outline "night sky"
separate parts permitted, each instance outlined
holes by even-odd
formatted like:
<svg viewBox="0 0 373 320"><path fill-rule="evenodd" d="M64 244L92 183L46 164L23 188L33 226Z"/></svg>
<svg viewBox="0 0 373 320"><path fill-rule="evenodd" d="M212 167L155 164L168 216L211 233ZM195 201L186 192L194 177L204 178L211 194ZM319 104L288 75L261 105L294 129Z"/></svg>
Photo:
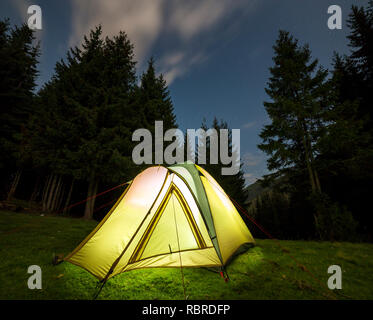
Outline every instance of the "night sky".
<svg viewBox="0 0 373 320"><path fill-rule="evenodd" d="M91 0L47 1L1 0L0 5L1 18L10 18L11 25L27 22L27 7L34 3L42 8L43 29L37 32L37 37L41 42L40 72L38 87L51 78L56 61L64 58L69 47L79 45L83 37L90 29L101 23L105 35L112 36L122 30L127 33L135 48L138 74L144 70L147 61L152 55L156 60L157 71L162 73L167 81L174 105L178 123L181 129L198 129L204 117L210 125L214 116L227 121L230 128L241 129L241 152L247 183L251 183L266 173L266 156L256 148L260 140L258 136L262 126L269 122L262 102L268 99L264 90L269 77L268 68L272 65L273 47L279 29L287 30L303 44L308 43L314 58L318 58L322 66L330 69L334 50L341 54L349 52L346 36L350 32L345 22L352 4L363 5L366 1L284 0L195 0L191 1L165 0L107 1ZM327 26L328 15L327 8L334 3L342 8L342 30L329 30Z"/></svg>

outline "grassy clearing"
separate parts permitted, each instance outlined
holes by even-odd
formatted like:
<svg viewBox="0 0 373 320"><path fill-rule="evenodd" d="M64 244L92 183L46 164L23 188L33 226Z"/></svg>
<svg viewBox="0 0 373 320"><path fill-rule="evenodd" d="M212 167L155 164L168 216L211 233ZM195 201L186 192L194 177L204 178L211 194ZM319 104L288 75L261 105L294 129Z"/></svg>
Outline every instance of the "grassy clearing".
<svg viewBox="0 0 373 320"><path fill-rule="evenodd" d="M257 240L257 246L236 258L227 268L231 280L226 284L219 275L205 269L183 269L188 299L329 299L333 298L344 299L373 299L373 244L366 244L296 241L280 241L283 250L272 240ZM96 222L77 219L0 211L0 299L91 299L95 291L97 280L85 270L68 263L63 263L57 266L51 264L54 253L66 254L73 250L94 227ZM184 299L180 269L174 269L150 269L136 270L119 275L109 280L98 299ZM343 295L335 295L315 280L289 257L289 253L316 276L325 286L328 278L327 269L332 264L341 265L343 272ZM39 265L43 272L43 290L28 290L27 285L27 267L34 264Z"/></svg>

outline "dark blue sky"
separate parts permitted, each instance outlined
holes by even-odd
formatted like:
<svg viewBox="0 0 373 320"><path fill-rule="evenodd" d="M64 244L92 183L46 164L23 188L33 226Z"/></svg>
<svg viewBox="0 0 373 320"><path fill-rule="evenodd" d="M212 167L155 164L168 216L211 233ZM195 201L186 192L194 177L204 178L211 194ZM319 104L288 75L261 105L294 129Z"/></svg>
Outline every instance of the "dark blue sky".
<svg viewBox="0 0 373 320"><path fill-rule="evenodd" d="M126 31L134 44L139 73L143 70L148 58L153 55L156 59L158 71L163 73L168 82L180 129L199 128L204 116L209 124L215 116L228 122L230 128L241 128L241 157L245 164L244 168L248 184L266 173L265 156L255 147L260 141L258 135L263 125L269 122L262 103L267 99L264 89L269 76L268 68L272 65L273 45L277 37L279 28L289 31L303 44L309 43L313 56L326 68L330 68L333 52L348 53L346 36L350 32L345 21L353 3L363 5L365 1L285 0L197 0L188 1L178 0L85 0L51 1L4 0L0 4L1 18L10 17L12 25L27 22L27 7L32 4L37 4L41 7L43 16L43 30L36 33L41 42L42 54L40 61L41 72L38 82L40 86L51 77L56 61L65 57L66 52L71 45L78 45L83 35L91 28L101 22L105 34L112 35L122 30ZM342 30L329 30L327 26L328 15L327 8L334 3L342 8Z"/></svg>

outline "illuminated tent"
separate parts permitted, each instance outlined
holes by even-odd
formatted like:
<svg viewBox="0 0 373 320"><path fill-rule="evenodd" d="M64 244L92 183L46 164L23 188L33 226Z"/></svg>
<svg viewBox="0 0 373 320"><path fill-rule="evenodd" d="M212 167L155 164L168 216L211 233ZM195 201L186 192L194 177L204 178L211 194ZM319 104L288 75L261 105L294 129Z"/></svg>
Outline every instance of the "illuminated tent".
<svg viewBox="0 0 373 320"><path fill-rule="evenodd" d="M120 273L135 269L155 267L223 267L234 254L254 244L254 239L233 204L218 183L203 169L192 163L184 163L171 166L167 168L160 166L150 167L135 177L110 211L98 225L74 251L67 256L64 260L82 267L104 282L108 279Z"/></svg>

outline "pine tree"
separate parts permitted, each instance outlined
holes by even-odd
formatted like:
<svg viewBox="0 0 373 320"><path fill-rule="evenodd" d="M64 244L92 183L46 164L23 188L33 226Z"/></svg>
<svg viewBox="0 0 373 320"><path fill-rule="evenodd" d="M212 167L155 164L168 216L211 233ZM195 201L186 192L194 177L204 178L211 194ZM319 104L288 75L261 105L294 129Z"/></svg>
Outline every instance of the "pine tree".
<svg viewBox="0 0 373 320"><path fill-rule="evenodd" d="M265 126L260 135L263 141L258 147L270 156L267 162L269 170L277 170L276 175L296 175L303 171L307 173L312 195L321 194L321 186L315 158L318 154L318 142L325 133L325 119L332 104L330 97L331 86L327 78L328 72L318 65L317 59L311 61L311 53L308 45L301 47L298 43L288 32L281 31L274 47L275 55L273 59L275 65L270 68L271 75L266 91L272 102L265 102L264 105L272 123ZM317 212L315 212L315 220L317 220Z"/></svg>
<svg viewBox="0 0 373 320"><path fill-rule="evenodd" d="M352 53L350 58L354 61L357 69L361 74L364 80L371 86L373 81L373 1L369 0L366 8L362 7L352 6L352 12L349 14L348 25L351 30L351 34L347 37L350 41L349 45L352 49Z"/></svg>
<svg viewBox="0 0 373 320"><path fill-rule="evenodd" d="M140 128L147 128L155 138L155 121L163 121L163 133L170 129L174 129L178 127L176 122L176 118L173 105L166 82L161 74L157 77L155 67L155 62L152 57L148 62L148 67L141 77L141 83L137 91L137 101L138 111L143 120ZM159 159L155 159L155 150L161 146L156 145L154 139L152 146L152 155L153 163L158 163ZM169 142L163 142L163 152L167 146L174 141Z"/></svg>
<svg viewBox="0 0 373 320"><path fill-rule="evenodd" d="M169 93L166 82L163 77L163 75L156 76L155 66L155 62L152 57L148 62L148 67L141 77L140 92L139 102L143 110L148 127L150 128L154 127L154 121L163 121L163 125L164 131L174 128L177 128L176 117L174 113L174 108Z"/></svg>
<svg viewBox="0 0 373 320"><path fill-rule="evenodd" d="M371 106L373 99L373 7L373 1L369 1L366 8L353 5L348 20L348 26L352 30L348 38L351 55L342 57L336 55L334 63L334 73L338 78L337 82L340 101L343 102L347 100L352 101L357 100L359 104L357 112L358 118L366 118L365 128L373 135L373 112Z"/></svg>
<svg viewBox="0 0 373 320"><path fill-rule="evenodd" d="M130 96L136 81L133 57L133 46L129 41L126 34L122 32L112 40L108 38L101 40L101 28L97 27L91 34L89 39L85 39L82 52L75 56L78 61L80 72L78 78L83 79L82 88L78 98L73 102L81 112L80 114L84 120L86 133L82 138L82 142L79 148L71 154L87 166L84 174L88 182L88 190L87 197L94 197L97 191L99 181L116 181L130 178L134 171L131 155L132 148L131 135L132 130L136 127L136 111L131 104ZM94 203L94 198L86 203L85 218L92 218Z"/></svg>
<svg viewBox="0 0 373 320"><path fill-rule="evenodd" d="M334 60L334 66L332 83L336 103L332 113L330 113L328 133L322 140L319 159L328 167L324 171L325 189L332 198L345 206L353 212L354 216L359 222L360 234L373 234L373 220L371 215L366 212L365 208L370 205L369 200L369 192L373 187L372 183L373 179L373 115L371 106L373 101L373 1L369 1L367 8L353 6L347 23L352 31L348 37L351 54L342 56L336 54Z"/></svg>
<svg viewBox="0 0 373 320"><path fill-rule="evenodd" d="M49 150L45 165L57 176L69 176L70 182L76 179L86 181L88 185L87 196L88 200L86 204L84 218L91 218L93 213L95 198L100 183L118 183L130 178L135 174L136 170L131 158L133 145L131 138L132 132L140 126L141 120L133 98L136 83L135 66L133 59L133 47L125 33L121 32L112 38L102 39L102 30L100 25L84 38L82 49L74 48L68 52L66 61L61 61L56 64L56 72L52 80L40 93L41 105L38 113L42 121L36 121L35 127L45 128L44 133L41 129L34 138L35 144L35 149L40 151L39 159L45 156L44 151ZM48 147L53 141L55 146ZM53 179L52 187L57 179Z"/></svg>
<svg viewBox="0 0 373 320"><path fill-rule="evenodd" d="M35 38L33 32L26 25L10 27L9 20L0 21L0 103L1 107L0 112L0 147L1 151L0 160L0 170L6 170L4 174L8 174L8 172L17 171L8 195L10 198L15 191L21 174L22 168L28 157L24 150L24 142L22 135L31 110L32 110L34 102L34 90L36 86L36 78L38 74L37 68L39 52L39 45L35 43Z"/></svg>
<svg viewBox="0 0 373 320"><path fill-rule="evenodd" d="M351 32L348 37L351 50L351 55L342 57L336 54L334 58L333 83L335 95L336 105L331 115L333 124L331 127L334 131L339 131L342 139L338 141L331 142L325 148L325 154L338 153L335 157L336 159L350 161L350 167L355 163L355 175L366 176L373 176L372 167L365 165L372 161L373 151L373 115L371 107L373 100L373 1L369 1L367 8L362 7L352 6L352 10L349 16L348 22ZM358 174L358 166L362 172Z"/></svg>

